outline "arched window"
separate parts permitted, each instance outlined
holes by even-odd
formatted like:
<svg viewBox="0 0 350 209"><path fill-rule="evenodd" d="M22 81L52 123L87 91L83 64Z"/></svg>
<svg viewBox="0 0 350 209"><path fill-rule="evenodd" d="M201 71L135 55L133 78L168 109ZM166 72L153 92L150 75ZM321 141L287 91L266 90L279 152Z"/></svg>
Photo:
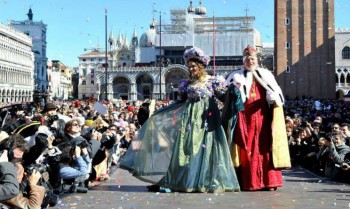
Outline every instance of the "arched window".
<svg viewBox="0 0 350 209"><path fill-rule="evenodd" d="M347 46L343 48L342 53L342 59L350 59L350 47L347 47Z"/></svg>

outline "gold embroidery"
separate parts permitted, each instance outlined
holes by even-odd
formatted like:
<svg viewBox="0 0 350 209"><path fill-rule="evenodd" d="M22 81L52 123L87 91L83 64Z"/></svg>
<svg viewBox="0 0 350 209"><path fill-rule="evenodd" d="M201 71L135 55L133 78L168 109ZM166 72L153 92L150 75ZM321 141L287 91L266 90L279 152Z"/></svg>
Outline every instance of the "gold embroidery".
<svg viewBox="0 0 350 209"><path fill-rule="evenodd" d="M255 90L256 86L256 82L254 76L253 79L251 87L251 92L250 97L255 98L256 96Z"/></svg>

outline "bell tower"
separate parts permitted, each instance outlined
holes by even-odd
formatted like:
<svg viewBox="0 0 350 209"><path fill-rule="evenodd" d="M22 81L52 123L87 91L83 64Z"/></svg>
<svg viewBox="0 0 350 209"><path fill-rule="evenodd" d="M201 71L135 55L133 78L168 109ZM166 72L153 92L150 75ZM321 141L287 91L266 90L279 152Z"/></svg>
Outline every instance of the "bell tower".
<svg viewBox="0 0 350 209"><path fill-rule="evenodd" d="M312 97L322 99L334 99L336 94L335 87L335 40L334 17L334 0L322 1L306 0L302 1L294 0L275 0L275 37L274 68L275 75L284 93L284 95L292 99L303 96Z"/></svg>

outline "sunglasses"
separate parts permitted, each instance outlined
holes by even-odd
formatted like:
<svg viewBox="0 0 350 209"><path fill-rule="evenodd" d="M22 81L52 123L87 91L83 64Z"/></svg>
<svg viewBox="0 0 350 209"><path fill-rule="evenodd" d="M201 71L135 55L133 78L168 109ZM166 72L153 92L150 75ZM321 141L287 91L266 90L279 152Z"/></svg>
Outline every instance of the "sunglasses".
<svg viewBox="0 0 350 209"><path fill-rule="evenodd" d="M73 123L72 126L81 126L77 123Z"/></svg>

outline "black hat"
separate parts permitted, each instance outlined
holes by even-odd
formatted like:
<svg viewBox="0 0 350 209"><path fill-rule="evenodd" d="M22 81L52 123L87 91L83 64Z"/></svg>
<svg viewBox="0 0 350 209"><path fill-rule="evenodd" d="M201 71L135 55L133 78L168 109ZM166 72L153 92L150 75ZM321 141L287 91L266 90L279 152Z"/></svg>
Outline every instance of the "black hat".
<svg viewBox="0 0 350 209"><path fill-rule="evenodd" d="M41 113L45 113L49 111L50 110L56 110L57 108L57 106L52 103L46 103L43 110L42 109Z"/></svg>

